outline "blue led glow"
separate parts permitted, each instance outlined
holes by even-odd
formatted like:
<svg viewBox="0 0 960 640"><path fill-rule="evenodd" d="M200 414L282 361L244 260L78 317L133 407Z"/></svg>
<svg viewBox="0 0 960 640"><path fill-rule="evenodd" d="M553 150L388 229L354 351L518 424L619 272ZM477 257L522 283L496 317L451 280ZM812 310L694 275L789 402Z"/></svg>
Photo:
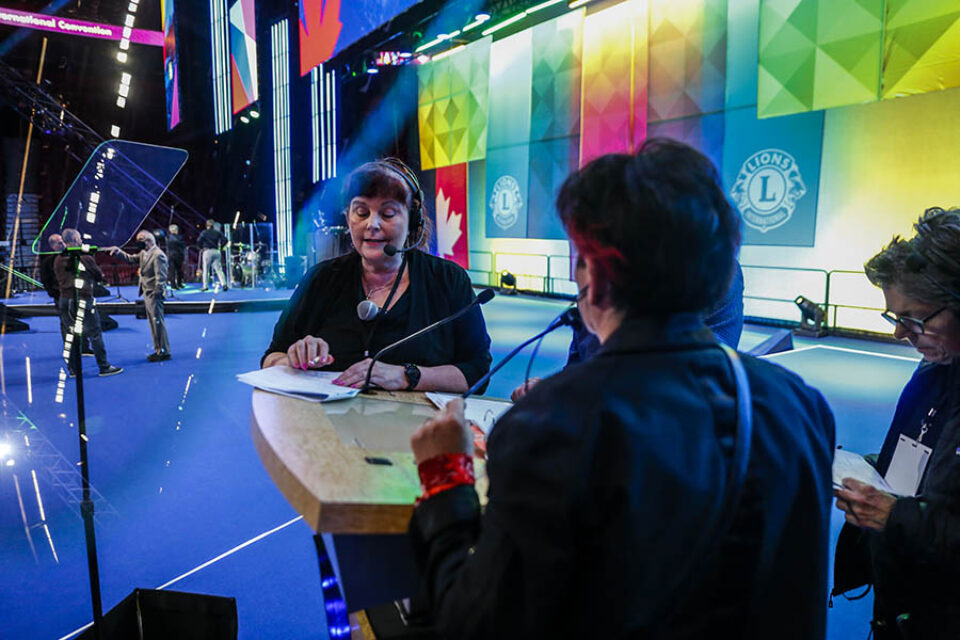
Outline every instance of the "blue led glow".
<svg viewBox="0 0 960 640"><path fill-rule="evenodd" d="M278 241L278 260L282 271L285 258L292 255L292 197L291 174L290 128L289 34L287 18L271 26L271 41L272 89L275 185L276 222Z"/></svg>

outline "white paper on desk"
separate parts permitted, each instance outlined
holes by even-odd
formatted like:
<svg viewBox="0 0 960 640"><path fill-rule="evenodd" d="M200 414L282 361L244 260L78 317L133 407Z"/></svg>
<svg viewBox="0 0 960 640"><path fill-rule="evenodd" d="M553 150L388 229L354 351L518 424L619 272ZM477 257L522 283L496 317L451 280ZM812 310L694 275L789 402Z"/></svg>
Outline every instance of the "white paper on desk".
<svg viewBox="0 0 960 640"><path fill-rule="evenodd" d="M257 388L307 400L323 402L352 398L358 394L360 390L333 384L332 380L339 376L341 372L319 371L303 371L294 369L288 366L274 366L237 375L238 380Z"/></svg>
<svg viewBox="0 0 960 640"><path fill-rule="evenodd" d="M511 402L470 397L466 400L465 411L465 419L476 422L487 437L497 420L513 406ZM441 409L451 400L460 396L454 394L427 392L426 396L437 408Z"/></svg>
<svg viewBox="0 0 960 640"><path fill-rule="evenodd" d="M881 490L892 494L896 493L874 467L867 462L861 455L841 449L835 449L834 454L834 460L832 468L832 479L834 487L842 487L842 479L851 478L870 485Z"/></svg>

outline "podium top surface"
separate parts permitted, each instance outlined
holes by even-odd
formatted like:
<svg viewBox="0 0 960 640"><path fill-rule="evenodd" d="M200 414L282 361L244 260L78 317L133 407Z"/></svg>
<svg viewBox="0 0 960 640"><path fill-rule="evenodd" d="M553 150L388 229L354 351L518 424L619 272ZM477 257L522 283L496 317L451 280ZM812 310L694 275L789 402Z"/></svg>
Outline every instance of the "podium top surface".
<svg viewBox="0 0 960 640"><path fill-rule="evenodd" d="M262 462L279 489L316 532L365 534L406 533L416 498L420 495L419 477L409 445L410 436L421 423L438 412L422 393L378 391L346 400L327 403L310 402L255 389L252 401L251 426L254 442ZM478 491L485 495L485 479L482 461L476 460Z"/></svg>

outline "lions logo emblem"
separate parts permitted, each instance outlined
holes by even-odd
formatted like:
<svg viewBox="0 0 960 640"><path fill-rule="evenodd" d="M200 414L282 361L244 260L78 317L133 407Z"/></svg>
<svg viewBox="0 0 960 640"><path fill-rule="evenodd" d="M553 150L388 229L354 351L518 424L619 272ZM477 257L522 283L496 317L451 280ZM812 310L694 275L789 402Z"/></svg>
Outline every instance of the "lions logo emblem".
<svg viewBox="0 0 960 640"><path fill-rule="evenodd" d="M494 185L490 201L490 205L494 221L502 230L507 230L514 226L518 220L520 210L523 204L520 187L516 179L509 175L499 177Z"/></svg>
<svg viewBox="0 0 960 640"><path fill-rule="evenodd" d="M752 154L742 165L730 193L742 216L745 224L764 233L785 224L791 217L796 207L797 201L806 194L806 189L796 162L792 155L780 149L765 149Z"/></svg>

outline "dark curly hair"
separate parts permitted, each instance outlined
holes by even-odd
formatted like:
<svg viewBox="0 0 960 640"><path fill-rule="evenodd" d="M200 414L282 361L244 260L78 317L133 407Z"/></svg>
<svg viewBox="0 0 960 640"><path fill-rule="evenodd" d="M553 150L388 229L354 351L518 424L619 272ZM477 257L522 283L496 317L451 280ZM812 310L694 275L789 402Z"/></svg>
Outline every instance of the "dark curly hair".
<svg viewBox="0 0 960 640"><path fill-rule="evenodd" d="M945 306L960 314L960 208L947 209L932 207L927 209L914 225L915 235L908 240L896 235L888 245L865 264L865 272L871 283L878 287L895 286L906 296L934 306Z"/></svg>
<svg viewBox="0 0 960 640"><path fill-rule="evenodd" d="M613 154L599 157L568 177L557 197L558 212L580 255L591 258L607 284L613 305L634 315L661 315L674 312L701 312L711 306L726 293L732 276L740 238L739 217L724 195L719 176L711 161L689 145L670 139L649 138L635 155Z"/></svg>

